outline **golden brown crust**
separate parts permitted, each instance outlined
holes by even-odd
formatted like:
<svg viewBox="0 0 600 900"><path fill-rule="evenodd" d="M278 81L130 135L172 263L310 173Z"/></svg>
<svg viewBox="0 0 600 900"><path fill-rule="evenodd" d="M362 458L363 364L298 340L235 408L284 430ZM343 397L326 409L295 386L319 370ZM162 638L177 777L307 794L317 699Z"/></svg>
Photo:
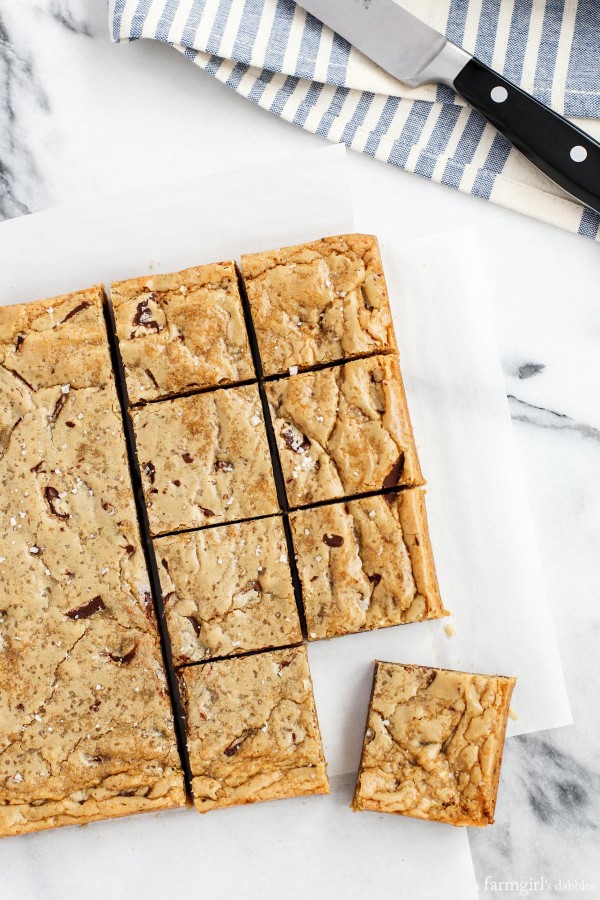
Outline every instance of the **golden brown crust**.
<svg viewBox="0 0 600 900"><path fill-rule="evenodd" d="M457 825L484 826L493 822L509 703L516 678L482 675L409 665L377 662L361 761L353 804L353 809L395 813Z"/></svg>
<svg viewBox="0 0 600 900"><path fill-rule="evenodd" d="M377 240L371 235L352 234L326 238L309 243L242 257L242 269L265 374L282 374L295 365L301 369L324 363L347 359L367 353L394 351L396 346L387 290Z"/></svg>
<svg viewBox="0 0 600 900"><path fill-rule="evenodd" d="M439 593L426 519L423 491L412 489L398 493L327 505L292 513L290 517L309 640L318 639L440 617L446 615Z"/></svg>
<svg viewBox="0 0 600 900"><path fill-rule="evenodd" d="M227 261L187 269L176 273L150 275L111 284L111 296L130 402L135 403L162 398L191 390L233 383L255 378L234 263Z"/></svg>
<svg viewBox="0 0 600 900"><path fill-rule="evenodd" d="M397 358L389 355L362 359L314 372L303 373L268 383L266 389L289 504L293 507L384 488L419 485L423 483Z"/></svg>
<svg viewBox="0 0 600 900"><path fill-rule="evenodd" d="M257 387L251 385L217 390L202 394L179 398L136 408L131 411L151 531L153 535L272 514L279 510L261 404Z"/></svg>
<svg viewBox="0 0 600 900"><path fill-rule="evenodd" d="M2 396L0 424L0 609L0 834L14 834L113 814L113 810L154 808L184 803L183 782L146 568L140 542L118 402L114 386L99 288L26 306L0 310L0 392ZM24 335L15 350L15 333Z"/></svg>
<svg viewBox="0 0 600 900"><path fill-rule="evenodd" d="M156 796L126 797L117 797L107 800L64 801L36 806L26 804L22 806L11 806L0 810L0 836L16 836L69 825L84 825L93 822L147 812L156 812L185 805L185 795L179 776L173 776L170 784L165 780L164 793Z"/></svg>
<svg viewBox="0 0 600 900"><path fill-rule="evenodd" d="M282 520L278 517L200 530L196 532L157 539L154 544L162 588L174 664L178 665L299 643L302 636L295 600Z"/></svg>
<svg viewBox="0 0 600 900"><path fill-rule="evenodd" d="M328 793L329 789L310 677L306 646L187 667L179 672L186 713L186 722L195 806L201 813L215 808L316 793Z"/></svg>

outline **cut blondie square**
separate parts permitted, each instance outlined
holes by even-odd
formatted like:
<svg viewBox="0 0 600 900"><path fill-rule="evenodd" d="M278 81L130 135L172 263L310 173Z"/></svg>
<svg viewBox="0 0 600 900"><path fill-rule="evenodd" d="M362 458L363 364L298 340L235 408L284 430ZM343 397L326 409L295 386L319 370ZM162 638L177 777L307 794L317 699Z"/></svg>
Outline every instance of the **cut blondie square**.
<svg viewBox="0 0 600 900"><path fill-rule="evenodd" d="M354 234L326 238L310 243L242 257L242 270L265 376L286 373L291 367L308 368L318 364L350 359L367 353L395 351L396 346L387 290L377 240L371 235Z"/></svg>
<svg viewBox="0 0 600 900"><path fill-rule="evenodd" d="M138 529L119 404L116 393L103 314L103 289L95 288L26 305L0 308L0 749L0 835L14 835L59 826L184 805L185 792L149 582Z"/></svg>
<svg viewBox="0 0 600 900"><path fill-rule="evenodd" d="M130 404L154 400L193 390L238 382L255 378L234 263L228 261L186 269L177 273L151 275L113 283L111 287L111 297Z"/></svg>
<svg viewBox="0 0 600 900"><path fill-rule="evenodd" d="M186 667L178 672L186 717L187 736L195 807L202 812L221 807L313 794L329 794L329 789L305 646Z"/></svg>
<svg viewBox="0 0 600 900"><path fill-rule="evenodd" d="M131 409L138 456L151 531L153 535L277 513L279 509L260 399L257 386L252 385L224 389L170 400Z"/></svg>
<svg viewBox="0 0 600 900"><path fill-rule="evenodd" d="M456 825L483 826L493 823L510 699L516 680L510 677L483 675L377 661L361 761L353 804L354 809L394 813Z"/></svg>
<svg viewBox="0 0 600 900"><path fill-rule="evenodd" d="M295 375L265 384L289 505L294 507L376 490L424 484L418 459L397 357L388 355L356 360L342 365Z"/></svg>
<svg viewBox="0 0 600 900"><path fill-rule="evenodd" d="M228 525L157 539L154 545L160 577L174 664L178 665L253 651L285 646L301 642L302 635L294 594L283 525L279 516Z"/></svg>
<svg viewBox="0 0 600 900"><path fill-rule="evenodd" d="M423 490L411 489L396 493L343 502L338 502L295 512L290 515L297 566L302 586L302 597L309 640L319 639L441 617L448 614L443 607L439 592L428 530Z"/></svg>

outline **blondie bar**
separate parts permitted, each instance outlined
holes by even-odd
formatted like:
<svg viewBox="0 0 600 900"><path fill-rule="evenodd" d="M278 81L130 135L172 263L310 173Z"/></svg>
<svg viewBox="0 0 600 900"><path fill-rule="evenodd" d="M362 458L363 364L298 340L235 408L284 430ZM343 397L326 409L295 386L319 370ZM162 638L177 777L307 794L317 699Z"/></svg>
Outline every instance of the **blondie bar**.
<svg viewBox="0 0 600 900"><path fill-rule="evenodd" d="M147 572L141 545L103 314L103 289L95 288L26 305L0 308L0 715L0 835L12 835L67 824L183 805L185 793Z"/></svg>
<svg viewBox="0 0 600 900"><path fill-rule="evenodd" d="M148 405L131 410L139 461L152 535L275 513L279 510L258 388L252 385L218 390Z"/></svg>
<svg viewBox="0 0 600 900"><path fill-rule="evenodd" d="M120 348L126 378L129 400L133 404L221 384L230 384L253 378L254 374L234 263L229 261L187 269L174 273L153 275L112 283L111 296Z"/></svg>
<svg viewBox="0 0 600 900"><path fill-rule="evenodd" d="M483 826L493 823L510 697L516 680L510 677L483 675L377 661L361 761L353 804L354 809L394 813L458 825Z"/></svg>
<svg viewBox="0 0 600 900"><path fill-rule="evenodd" d="M242 270L265 375L285 373L292 367L308 368L317 364L349 359L366 353L392 351L396 347L388 296L377 240L369 235L354 234L326 238L310 243L242 257Z"/></svg>
<svg viewBox="0 0 600 900"><path fill-rule="evenodd" d="M179 674L186 717L194 802L200 812L222 807L310 794L328 793L329 789L308 664L306 646L191 666L183 669Z"/></svg>
<svg viewBox="0 0 600 900"><path fill-rule="evenodd" d="M226 656L300 643L302 636L295 600L282 521L279 516L201 530L157 539L154 544L160 577L174 664L179 665L215 657Z"/></svg>
<svg viewBox="0 0 600 900"><path fill-rule="evenodd" d="M439 617L446 614L440 598L428 530L423 490L412 489L397 493L329 504L292 513L290 518L309 640L324 638Z"/></svg>
<svg viewBox="0 0 600 900"><path fill-rule="evenodd" d="M362 359L314 372L302 373L268 383L266 389L289 505L293 507L374 490L423 484L397 358L389 355Z"/></svg>

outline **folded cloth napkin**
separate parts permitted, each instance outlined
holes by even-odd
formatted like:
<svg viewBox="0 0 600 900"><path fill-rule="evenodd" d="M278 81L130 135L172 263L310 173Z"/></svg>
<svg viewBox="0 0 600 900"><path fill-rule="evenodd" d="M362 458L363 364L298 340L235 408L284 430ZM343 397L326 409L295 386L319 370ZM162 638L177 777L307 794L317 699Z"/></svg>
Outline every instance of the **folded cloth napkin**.
<svg viewBox="0 0 600 900"><path fill-rule="evenodd" d="M529 163L497 131L447 87L427 85L413 90L391 77L291 0L109 0L111 34L115 41L149 38L168 42L204 70L253 102L297 125L375 158L600 241L600 215L573 200ZM578 125L596 136L600 133L600 114L600 5L597 0L402 0L402 5L559 112L588 120Z"/></svg>

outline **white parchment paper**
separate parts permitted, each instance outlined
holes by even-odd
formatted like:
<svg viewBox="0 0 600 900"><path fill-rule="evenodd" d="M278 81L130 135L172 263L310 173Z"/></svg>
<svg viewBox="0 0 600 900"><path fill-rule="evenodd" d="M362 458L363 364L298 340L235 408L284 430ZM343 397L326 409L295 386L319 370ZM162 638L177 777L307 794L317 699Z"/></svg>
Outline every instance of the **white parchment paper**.
<svg viewBox="0 0 600 900"><path fill-rule="evenodd" d="M372 635L357 635L310 647L317 701L332 778L332 794L212 812L202 817L192 810L172 811L0 840L0 896L12 900L80 900L129 900L146 897L223 898L304 900L308 897L347 900L371 898L474 900L477 895L466 830L398 817L349 812L355 778L341 774L356 769L374 656L432 664L434 657L427 625L408 626ZM166 271L354 229L343 148L336 147L255 168L202 178L192 182L104 198L83 205L32 215L0 224L0 304L20 302L151 271ZM421 428L422 449L429 435Z"/></svg>
<svg viewBox="0 0 600 900"><path fill-rule="evenodd" d="M572 719L530 511L511 423L483 275L479 269L476 234L459 231L401 243L394 241L393 219L382 204L356 208L355 228L379 235L411 417L427 488L427 507L433 548L443 601L452 616L432 623L403 626L311 644L309 654L330 774L356 771L375 659L518 676L511 704L517 719L509 719L507 734L514 735L571 724Z"/></svg>

